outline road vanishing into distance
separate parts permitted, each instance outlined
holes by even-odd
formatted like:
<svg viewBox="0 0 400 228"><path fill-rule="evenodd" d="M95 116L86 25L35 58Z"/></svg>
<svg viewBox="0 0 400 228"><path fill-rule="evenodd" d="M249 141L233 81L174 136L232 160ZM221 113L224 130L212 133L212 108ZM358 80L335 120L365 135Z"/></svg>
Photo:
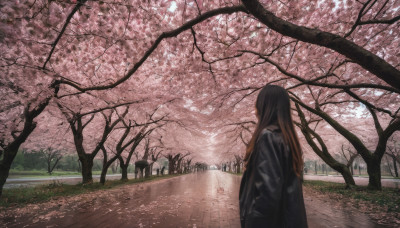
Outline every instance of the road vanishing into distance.
<svg viewBox="0 0 400 228"><path fill-rule="evenodd" d="M78 196L67 197L37 205L28 205L19 215L9 214L2 216L0 223L1 227L94 227L126 228L139 227L176 228L183 227L198 228L202 227L211 228L240 228L238 202L238 194L241 177L216 170L211 170L171 178L141 183L133 185L126 185L109 190L102 190ZM324 195L320 197L310 196L306 188L304 194L309 227L314 228L336 227L373 228L386 227L377 224L364 214L358 212L347 205L335 204Z"/></svg>

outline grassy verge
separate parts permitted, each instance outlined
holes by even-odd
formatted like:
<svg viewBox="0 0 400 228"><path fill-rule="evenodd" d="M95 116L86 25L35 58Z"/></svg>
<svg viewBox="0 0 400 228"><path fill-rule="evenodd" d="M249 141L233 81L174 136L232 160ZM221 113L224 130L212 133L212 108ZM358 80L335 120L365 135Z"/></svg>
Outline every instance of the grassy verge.
<svg viewBox="0 0 400 228"><path fill-rule="evenodd" d="M336 173L328 173L330 174L320 173L317 174L313 173L307 173L304 175L317 176L337 176L341 177L341 175ZM381 176L381 179L400 179L400 177L386 176ZM366 174L358 175L359 174L354 174L353 177L358 177L367 178L370 177Z"/></svg>
<svg viewBox="0 0 400 228"><path fill-rule="evenodd" d="M19 177L42 177L61 176L67 176L76 175L80 175L82 174L78 172L68 171L53 171L51 175L46 171L42 170L22 171L14 170L10 170L10 177L18 178ZM93 175L98 175L102 172L100 171L92 171Z"/></svg>
<svg viewBox="0 0 400 228"><path fill-rule="evenodd" d="M312 181L306 180L303 185L309 187L323 194L329 194L333 193L341 195L345 200L349 200L354 201L355 208L365 204L366 203L375 206L381 207L386 212L393 212L400 213L400 190L393 188L382 188L382 191L374 191L368 190L366 186L357 186L351 189L345 189L345 184L320 181Z"/></svg>
<svg viewBox="0 0 400 228"><path fill-rule="evenodd" d="M105 186L97 182L89 185L81 185L83 184L71 185L63 184L56 181L51 184L32 187L27 187L7 189L3 189L3 194L0 200L0 207L7 208L5 207L15 206L19 207L27 204L43 202L50 200L57 197L65 196L69 196L92 192L99 190L110 189L118 186L130 184L134 184L144 182L169 178L177 176L183 174L173 174L175 175L153 176L149 178L135 179L126 181L116 180L112 180L106 181Z"/></svg>
<svg viewBox="0 0 400 228"><path fill-rule="evenodd" d="M242 176L243 175L242 171L241 173L237 173L228 171L225 172L228 173L239 176Z"/></svg>

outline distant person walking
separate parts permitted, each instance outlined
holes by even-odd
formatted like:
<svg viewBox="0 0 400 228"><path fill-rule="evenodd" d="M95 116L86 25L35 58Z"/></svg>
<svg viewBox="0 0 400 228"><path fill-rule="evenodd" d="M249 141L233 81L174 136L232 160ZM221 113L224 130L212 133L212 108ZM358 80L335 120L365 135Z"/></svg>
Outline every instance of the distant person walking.
<svg viewBox="0 0 400 228"><path fill-rule="evenodd" d="M239 199L241 226L243 228L303 228L308 227L307 222L302 190L301 175L303 164L302 154L298 138L294 129L290 108L290 102L288 94L284 88L274 85L267 85L259 92L256 103L256 114L258 121L251 140L246 150L245 160L245 171L243 175L240 187Z"/></svg>

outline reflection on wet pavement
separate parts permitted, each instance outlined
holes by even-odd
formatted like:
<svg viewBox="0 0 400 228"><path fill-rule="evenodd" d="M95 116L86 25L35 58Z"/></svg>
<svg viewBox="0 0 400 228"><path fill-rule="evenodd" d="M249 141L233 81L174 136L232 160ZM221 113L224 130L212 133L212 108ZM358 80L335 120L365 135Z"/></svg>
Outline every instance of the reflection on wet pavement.
<svg viewBox="0 0 400 228"><path fill-rule="evenodd" d="M162 180L134 185L129 185L114 189L90 194L85 194L80 197L71 197L60 203L56 201L53 206L45 209L37 208L31 210L21 217L4 216L0 222L9 227L158 227L162 228L175 227L230 227L234 228L239 227L238 194L241 177L219 171L207 171L200 173L195 173ZM339 208L332 207L322 199L305 196L308 218L310 227L363 227L367 228L382 227L375 224L365 215L346 209L345 205Z"/></svg>

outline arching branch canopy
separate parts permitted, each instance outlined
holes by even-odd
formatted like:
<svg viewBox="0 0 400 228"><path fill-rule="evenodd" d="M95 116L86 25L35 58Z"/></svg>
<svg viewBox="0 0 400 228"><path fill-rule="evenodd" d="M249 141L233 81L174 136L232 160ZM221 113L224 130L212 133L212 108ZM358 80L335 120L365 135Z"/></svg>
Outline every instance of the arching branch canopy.
<svg viewBox="0 0 400 228"><path fill-rule="evenodd" d="M270 28L283 35L297 39L301 41L325 47L332 49L352 60L384 81L388 84L400 90L400 71L378 56L349 40L338 35L316 29L312 29L307 27L295 25L276 16L271 12L264 8L258 0L242 0L243 3L248 11L264 24Z"/></svg>

